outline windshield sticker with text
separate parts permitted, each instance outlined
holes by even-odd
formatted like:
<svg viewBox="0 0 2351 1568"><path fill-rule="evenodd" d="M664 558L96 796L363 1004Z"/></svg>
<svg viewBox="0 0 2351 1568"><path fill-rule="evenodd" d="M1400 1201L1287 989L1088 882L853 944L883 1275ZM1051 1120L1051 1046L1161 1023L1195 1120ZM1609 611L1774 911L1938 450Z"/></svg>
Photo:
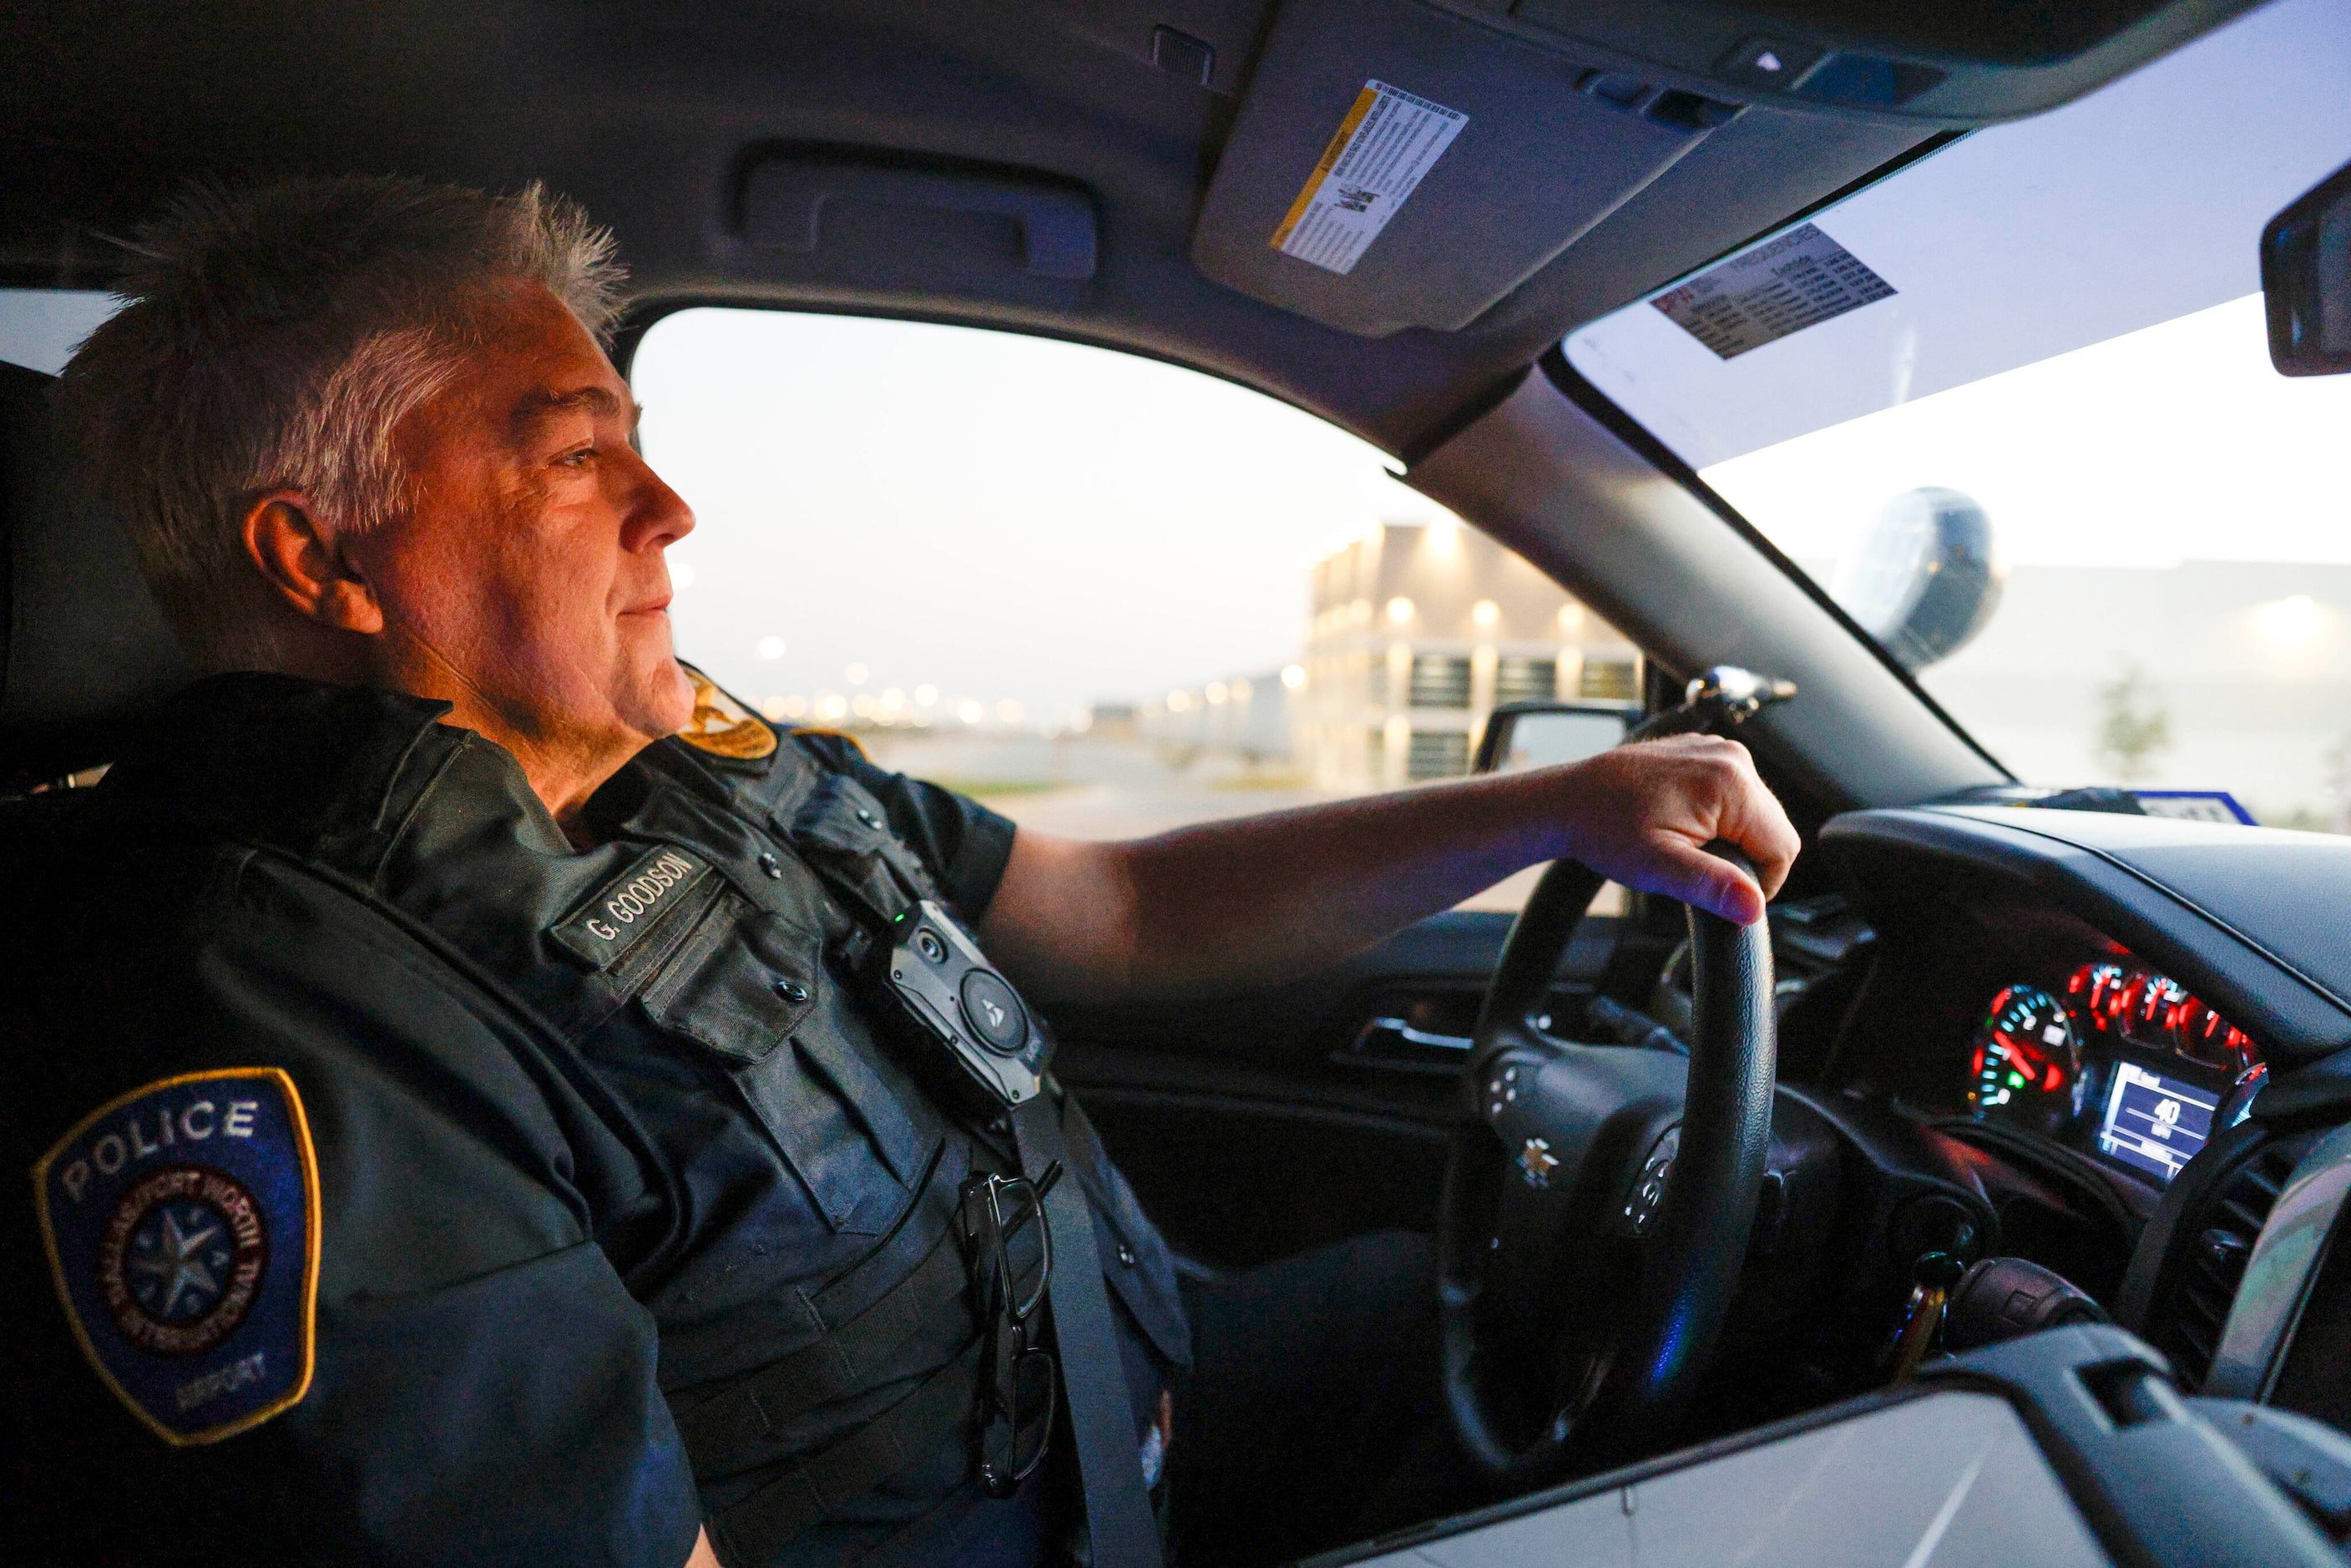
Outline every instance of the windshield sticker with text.
<svg viewBox="0 0 2351 1568"><path fill-rule="evenodd" d="M1656 298L1650 303L1722 360L1728 360L1896 293L1893 286L1809 222L1699 275Z"/></svg>

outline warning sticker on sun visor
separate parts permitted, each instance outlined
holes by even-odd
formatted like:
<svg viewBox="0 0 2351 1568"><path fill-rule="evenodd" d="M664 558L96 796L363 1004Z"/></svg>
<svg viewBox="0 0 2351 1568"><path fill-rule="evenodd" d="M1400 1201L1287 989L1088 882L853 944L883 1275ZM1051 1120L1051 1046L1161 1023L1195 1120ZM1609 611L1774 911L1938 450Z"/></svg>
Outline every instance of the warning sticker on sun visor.
<svg viewBox="0 0 2351 1568"><path fill-rule="evenodd" d="M1280 252L1343 276L1349 273L1467 123L1468 116L1377 80L1367 80L1328 145L1322 159L1269 243Z"/></svg>
<svg viewBox="0 0 2351 1568"><path fill-rule="evenodd" d="M1896 289L1831 237L1808 222L1761 246L1696 277L1651 300L1653 306L1725 361L1896 293Z"/></svg>

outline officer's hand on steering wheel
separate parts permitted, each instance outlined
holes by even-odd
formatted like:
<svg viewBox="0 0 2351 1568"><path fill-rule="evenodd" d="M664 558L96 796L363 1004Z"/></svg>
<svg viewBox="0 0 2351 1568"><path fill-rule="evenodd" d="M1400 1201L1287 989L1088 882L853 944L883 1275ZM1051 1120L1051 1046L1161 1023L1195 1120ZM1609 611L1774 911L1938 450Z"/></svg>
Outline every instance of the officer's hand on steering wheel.
<svg viewBox="0 0 2351 1568"><path fill-rule="evenodd" d="M1748 749L1737 741L1703 735L1687 735L1617 747L1554 772L1566 840L1562 852L1626 886L1666 894L1744 925L1761 917L1766 899L1779 890L1800 847L1799 836L1780 803L1759 778ZM1755 862L1756 877L1704 849L1717 839L1735 843Z"/></svg>

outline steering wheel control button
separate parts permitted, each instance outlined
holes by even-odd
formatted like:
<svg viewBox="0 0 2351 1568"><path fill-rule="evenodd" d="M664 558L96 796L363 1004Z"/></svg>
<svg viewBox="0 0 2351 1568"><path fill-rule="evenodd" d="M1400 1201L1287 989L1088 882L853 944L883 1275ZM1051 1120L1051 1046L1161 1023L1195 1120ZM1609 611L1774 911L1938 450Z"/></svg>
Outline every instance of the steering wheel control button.
<svg viewBox="0 0 2351 1568"><path fill-rule="evenodd" d="M1576 922L1564 916L1601 893L1602 877L1570 858L1552 862L1535 893L1515 925L1488 988L1472 1049L1479 1068L1458 1090L1440 1213L1438 1322L1446 1343L1443 1403L1466 1457L1495 1480L1564 1471L1618 1445L1624 1429L1668 1429L1718 1354L1755 1197L1770 1155L1775 1043L1770 922L1740 926L1693 908L1687 919L1698 974L1687 1066L1657 1051L1612 1051L1541 1039L1519 1023L1552 988ZM1655 1222L1670 1199L1675 1246L1642 1245L1640 1291L1598 1285L1573 1314L1593 1320L1556 1363L1561 1301L1549 1272L1580 1249L1578 1227L1635 1241L1634 1221ZM1717 1114L1685 1122L1669 1097L1685 1078ZM1601 1158L1597 1215L1577 1213L1587 1166ZM1593 1450L1582 1449L1585 1413L1597 1413ZM1561 1415L1537 1430L1534 1417L1548 1410ZM1524 1289L1479 1290L1507 1279ZM1516 1105L1500 1098L1512 1086L1523 1091ZM1501 1075L1513 1063L1520 1069L1515 1086ZM1612 1343L1630 1350L1590 1354ZM1515 1396L1498 1406L1506 1383Z"/></svg>
<svg viewBox="0 0 2351 1568"><path fill-rule="evenodd" d="M987 1048L1006 1055L1016 1053L1027 1041L1028 1021L1019 996L1006 981L990 970L974 968L965 976L959 991L963 1011L973 1031Z"/></svg>
<svg viewBox="0 0 2351 1568"><path fill-rule="evenodd" d="M1667 1193L1670 1174L1678 1148L1681 1126L1678 1123L1662 1134L1652 1146L1621 1213L1626 1228L1635 1237L1646 1236Z"/></svg>
<svg viewBox="0 0 2351 1568"><path fill-rule="evenodd" d="M1515 1062L1505 1062L1485 1082L1486 1114L1489 1121L1499 1121L1508 1107L1514 1104L1519 1097L1521 1085L1521 1065Z"/></svg>

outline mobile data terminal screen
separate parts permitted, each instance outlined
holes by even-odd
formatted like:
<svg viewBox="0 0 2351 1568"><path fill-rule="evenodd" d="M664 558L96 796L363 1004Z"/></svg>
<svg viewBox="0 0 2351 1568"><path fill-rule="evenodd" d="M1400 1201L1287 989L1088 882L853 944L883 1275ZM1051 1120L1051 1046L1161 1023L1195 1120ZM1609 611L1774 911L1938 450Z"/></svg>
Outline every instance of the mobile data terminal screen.
<svg viewBox="0 0 2351 1568"><path fill-rule="evenodd" d="M2168 1183L2204 1145L2210 1134L2220 1094L2124 1061L2117 1061L2096 1142L2101 1153Z"/></svg>

